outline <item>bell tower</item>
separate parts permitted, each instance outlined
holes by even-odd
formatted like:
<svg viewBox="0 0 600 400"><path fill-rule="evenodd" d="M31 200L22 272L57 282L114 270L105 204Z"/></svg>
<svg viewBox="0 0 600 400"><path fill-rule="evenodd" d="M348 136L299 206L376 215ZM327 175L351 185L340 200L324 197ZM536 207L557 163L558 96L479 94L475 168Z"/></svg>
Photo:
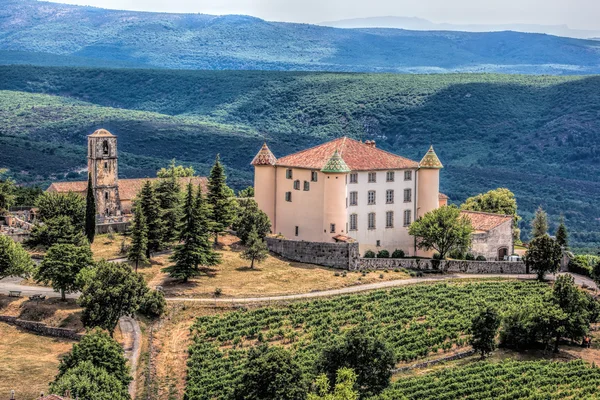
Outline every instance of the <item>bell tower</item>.
<svg viewBox="0 0 600 400"><path fill-rule="evenodd" d="M104 129L100 129L88 136L88 170L91 175L92 184L95 196L96 202L97 215L104 217L117 216L121 216L121 208L118 187L118 168L117 145L117 137Z"/></svg>

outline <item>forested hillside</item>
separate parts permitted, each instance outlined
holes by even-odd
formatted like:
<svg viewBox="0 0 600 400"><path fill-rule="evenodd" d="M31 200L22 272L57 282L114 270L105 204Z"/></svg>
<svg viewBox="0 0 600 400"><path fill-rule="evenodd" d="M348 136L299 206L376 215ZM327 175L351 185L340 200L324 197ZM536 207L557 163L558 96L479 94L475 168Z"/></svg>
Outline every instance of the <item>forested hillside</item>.
<svg viewBox="0 0 600 400"><path fill-rule="evenodd" d="M389 72L481 72L579 74L600 73L600 47L596 41L566 38L541 34L510 32L490 32L478 33L435 31L411 31L395 29L341 29L314 25L271 22L247 16L217 16L197 14L173 14L109 10L29 0L0 0L0 59L3 64L14 64L142 67L188 69L285 70Z"/></svg>
<svg viewBox="0 0 600 400"><path fill-rule="evenodd" d="M0 66L0 139L2 146L0 165L9 167L16 178L23 182L44 181L85 167L85 136L101 126L119 135L122 177L149 176L174 157L205 174L216 153L220 152L235 186L239 188L252 182L251 159L265 140L278 157L344 135L364 140L375 139L378 147L419 160L432 142L445 167L442 173L442 189L455 203L483 191L502 186L510 188L517 194L524 233L529 232L528 221L536 207L542 204L550 213L554 224L562 212L579 246L593 246L600 241L600 161L600 77L543 77L475 74L417 75L219 71L184 71Z"/></svg>

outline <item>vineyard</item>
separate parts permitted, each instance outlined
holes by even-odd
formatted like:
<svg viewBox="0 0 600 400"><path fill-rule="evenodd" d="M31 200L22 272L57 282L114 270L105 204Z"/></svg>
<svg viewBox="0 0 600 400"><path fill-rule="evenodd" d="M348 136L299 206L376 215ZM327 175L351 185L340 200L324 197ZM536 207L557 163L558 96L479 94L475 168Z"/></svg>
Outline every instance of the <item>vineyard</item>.
<svg viewBox="0 0 600 400"><path fill-rule="evenodd" d="M193 327L194 340L189 352L187 390L187 399L231 399L231 391L243 368L247 349L263 342L273 345L283 345L292 351L304 371L307 380L312 380L315 374L314 365L322 350L350 328L359 325L365 327L369 335L385 341L394 351L399 362L409 362L431 354L465 346L471 320L479 308L491 303L503 311L530 302L541 303L545 294L551 290L548 285L536 282L491 280L477 283L448 283L417 285L315 301L294 303L284 307L268 307L251 310L241 310L216 316L199 317Z"/></svg>
<svg viewBox="0 0 600 400"><path fill-rule="evenodd" d="M376 399L381 400L414 400L487 399L501 400L516 399L575 399L582 400L600 399L600 367L591 367L582 361L563 362L533 361L527 362L507 361L500 363L479 362L463 367L446 369L432 374L399 380Z"/></svg>

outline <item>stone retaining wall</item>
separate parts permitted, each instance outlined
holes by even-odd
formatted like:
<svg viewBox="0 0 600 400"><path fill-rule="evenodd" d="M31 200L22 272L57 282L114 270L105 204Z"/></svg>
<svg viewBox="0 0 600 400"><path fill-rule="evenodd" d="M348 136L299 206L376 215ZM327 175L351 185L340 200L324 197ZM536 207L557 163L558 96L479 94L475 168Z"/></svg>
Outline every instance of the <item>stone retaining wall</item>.
<svg viewBox="0 0 600 400"><path fill-rule="evenodd" d="M83 335L74 331L75 330L47 326L46 324L40 322L21 320L16 317L8 316L0 316L0 322L5 322L9 324L14 325L29 331L45 336L57 337L67 339L79 341L83 336Z"/></svg>
<svg viewBox="0 0 600 400"><path fill-rule="evenodd" d="M363 258L357 258L351 262L350 270L383 270L387 269L390 270L403 268L410 269L428 271L438 271L450 273L485 274L526 274L526 265L522 262L490 261L441 260L421 259L401 259Z"/></svg>
<svg viewBox="0 0 600 400"><path fill-rule="evenodd" d="M334 243L314 242L298 241L267 237L266 242L270 251L290 260L295 261L343 269L350 269L350 261L358 257L359 251L358 243Z"/></svg>
<svg viewBox="0 0 600 400"><path fill-rule="evenodd" d="M392 372L395 373L402 372L414 369L424 368L441 363L446 362L452 361L468 357L473 355L477 352L474 350L469 350L461 353L457 353L453 355L416 364L409 366L393 369Z"/></svg>
<svg viewBox="0 0 600 400"><path fill-rule="evenodd" d="M107 234L110 230L114 233L121 233L126 232L130 223L131 222L116 222L112 223L96 224L96 233L99 234Z"/></svg>

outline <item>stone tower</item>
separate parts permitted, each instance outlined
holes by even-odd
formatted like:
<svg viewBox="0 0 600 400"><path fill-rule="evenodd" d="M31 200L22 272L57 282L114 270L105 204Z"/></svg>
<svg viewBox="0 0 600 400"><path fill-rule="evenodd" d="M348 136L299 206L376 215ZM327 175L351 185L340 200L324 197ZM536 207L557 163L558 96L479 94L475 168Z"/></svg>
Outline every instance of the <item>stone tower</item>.
<svg viewBox="0 0 600 400"><path fill-rule="evenodd" d="M118 167L117 144L117 137L104 129L100 129L88 136L88 170L91 175L93 189L95 194L97 214L103 217L117 216L121 216L121 208L118 187Z"/></svg>

